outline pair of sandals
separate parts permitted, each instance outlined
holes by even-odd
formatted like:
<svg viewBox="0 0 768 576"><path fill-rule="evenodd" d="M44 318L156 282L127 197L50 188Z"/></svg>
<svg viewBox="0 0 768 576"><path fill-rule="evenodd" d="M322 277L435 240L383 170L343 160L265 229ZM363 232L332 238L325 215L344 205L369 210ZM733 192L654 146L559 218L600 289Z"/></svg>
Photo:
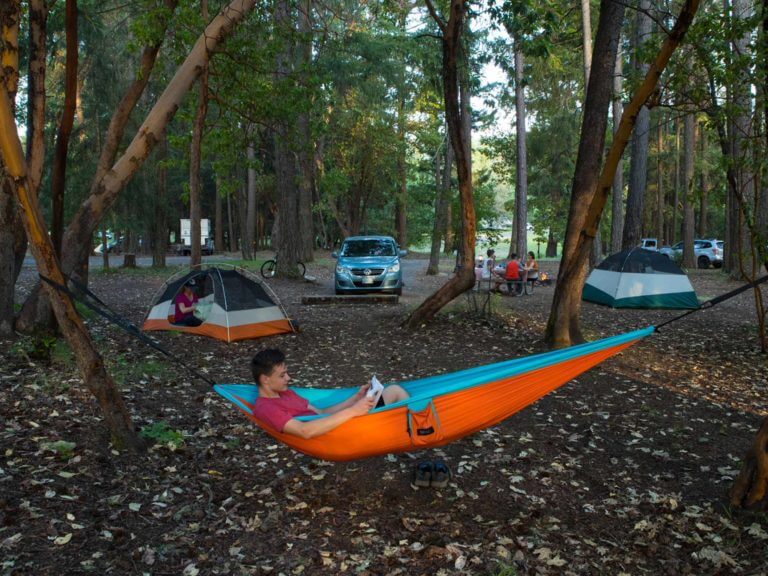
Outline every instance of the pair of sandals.
<svg viewBox="0 0 768 576"><path fill-rule="evenodd" d="M434 460L423 460L418 463L414 471L414 478L413 482L415 486L424 487L443 488L447 486L451 476L450 470L446 464L441 458Z"/></svg>

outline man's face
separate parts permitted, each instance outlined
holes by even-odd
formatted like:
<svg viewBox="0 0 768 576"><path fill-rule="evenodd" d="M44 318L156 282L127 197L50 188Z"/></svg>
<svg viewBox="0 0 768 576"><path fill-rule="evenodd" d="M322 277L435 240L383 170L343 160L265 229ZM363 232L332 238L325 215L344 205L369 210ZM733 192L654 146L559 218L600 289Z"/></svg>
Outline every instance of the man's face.
<svg viewBox="0 0 768 576"><path fill-rule="evenodd" d="M270 375L263 375L260 377L261 385L274 392L281 392L287 390L290 379L285 363L281 363L274 367Z"/></svg>

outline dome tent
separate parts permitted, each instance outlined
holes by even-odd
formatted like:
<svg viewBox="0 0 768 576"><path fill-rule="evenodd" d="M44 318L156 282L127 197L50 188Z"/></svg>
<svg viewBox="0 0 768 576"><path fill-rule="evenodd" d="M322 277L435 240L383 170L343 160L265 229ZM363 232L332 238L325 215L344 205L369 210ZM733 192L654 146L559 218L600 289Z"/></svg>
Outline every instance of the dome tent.
<svg viewBox="0 0 768 576"><path fill-rule="evenodd" d="M166 282L153 302L143 324L143 330L172 330L202 335L229 342L295 331L295 327L288 318L271 289L256 276L243 269L223 264L199 265L175 275ZM202 320L202 324L193 327L174 324L175 299L188 281L192 279L196 281L198 301L196 316Z"/></svg>
<svg viewBox="0 0 768 576"><path fill-rule="evenodd" d="M678 265L662 254L640 248L634 248L611 255L592 271L583 288L582 299L588 301L616 308L668 309L699 309L699 302L688 278Z"/></svg>

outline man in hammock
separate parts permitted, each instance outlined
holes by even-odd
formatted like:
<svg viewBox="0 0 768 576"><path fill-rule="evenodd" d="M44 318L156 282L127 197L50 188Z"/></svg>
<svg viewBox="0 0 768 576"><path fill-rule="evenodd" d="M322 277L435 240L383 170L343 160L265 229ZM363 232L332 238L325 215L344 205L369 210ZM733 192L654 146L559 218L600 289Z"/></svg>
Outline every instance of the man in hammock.
<svg viewBox="0 0 768 576"><path fill-rule="evenodd" d="M288 388L290 377L288 373L283 352L276 349L265 349L256 354L251 361L251 369L259 394L253 409L254 416L277 431L308 439L327 433L352 418L363 415L373 408L375 400L366 396L370 383L363 386L351 397L337 404L321 409L310 405L308 401ZM410 398L408 394L400 385L390 385L385 387L375 408ZM297 416L327 414L327 417L305 421L299 420Z"/></svg>

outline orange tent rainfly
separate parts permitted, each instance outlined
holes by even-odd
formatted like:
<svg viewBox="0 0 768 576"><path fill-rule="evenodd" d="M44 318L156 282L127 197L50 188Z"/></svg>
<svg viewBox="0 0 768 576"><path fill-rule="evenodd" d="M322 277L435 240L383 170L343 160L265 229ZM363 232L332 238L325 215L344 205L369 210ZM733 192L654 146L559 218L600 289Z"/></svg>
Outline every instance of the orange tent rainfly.
<svg viewBox="0 0 768 576"><path fill-rule="evenodd" d="M310 439L277 432L255 418L251 412L259 391L254 384L215 384L214 389L273 437L299 451L316 458L341 461L440 446L498 423L594 366L635 343L654 331L653 326L648 328L564 349L421 379L399 384L411 395L409 399L371 410L368 414L350 420L326 434ZM357 388L334 389L292 388L295 392L304 397L314 406L321 408L340 402L356 392ZM303 421L324 416L318 415L297 417Z"/></svg>
<svg viewBox="0 0 768 576"><path fill-rule="evenodd" d="M143 324L143 330L173 330L207 336L229 342L295 331L294 326L288 318L271 289L256 276L241 268L218 264L209 266L200 266L178 274L167 281L156 298ZM175 299L189 281L195 279L198 302L195 314L202 322L199 326L174 325Z"/></svg>

